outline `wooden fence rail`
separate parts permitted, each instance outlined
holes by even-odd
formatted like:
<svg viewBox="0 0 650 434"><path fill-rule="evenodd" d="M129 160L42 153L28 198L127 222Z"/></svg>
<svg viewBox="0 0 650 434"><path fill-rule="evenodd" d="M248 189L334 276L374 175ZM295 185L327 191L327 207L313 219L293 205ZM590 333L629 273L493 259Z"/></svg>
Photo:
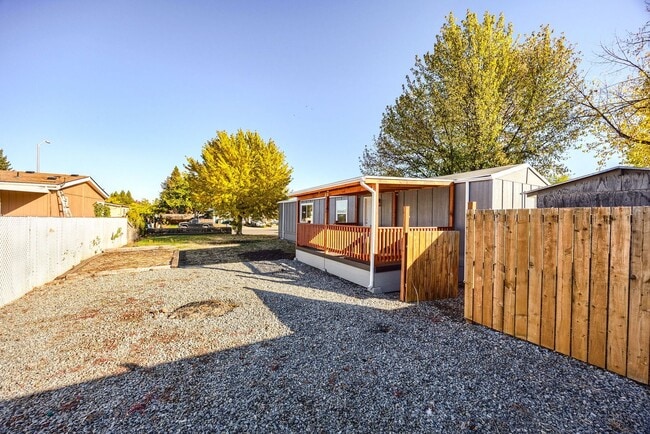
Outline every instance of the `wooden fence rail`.
<svg viewBox="0 0 650 434"><path fill-rule="evenodd" d="M582 208L519 210L469 210L466 219L465 296L465 318L503 332L647 384L650 378L650 207L617 207L613 208Z"/></svg>

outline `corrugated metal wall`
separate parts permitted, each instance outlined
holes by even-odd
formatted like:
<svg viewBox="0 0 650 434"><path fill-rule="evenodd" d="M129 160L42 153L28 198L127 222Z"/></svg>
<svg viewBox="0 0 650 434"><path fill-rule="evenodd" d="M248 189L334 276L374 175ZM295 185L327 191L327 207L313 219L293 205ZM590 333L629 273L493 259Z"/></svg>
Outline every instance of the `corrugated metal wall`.
<svg viewBox="0 0 650 434"><path fill-rule="evenodd" d="M537 193L537 203L539 208L560 207L600 207L623 206L650 206L650 172L643 170L626 169L621 171L617 170L591 176L587 178L581 179Z"/></svg>
<svg viewBox="0 0 650 434"><path fill-rule="evenodd" d="M50 281L84 260L108 248L120 247L127 243L127 220L123 218L68 218L46 217L0 217L0 306L8 303L20 297L34 288Z"/></svg>

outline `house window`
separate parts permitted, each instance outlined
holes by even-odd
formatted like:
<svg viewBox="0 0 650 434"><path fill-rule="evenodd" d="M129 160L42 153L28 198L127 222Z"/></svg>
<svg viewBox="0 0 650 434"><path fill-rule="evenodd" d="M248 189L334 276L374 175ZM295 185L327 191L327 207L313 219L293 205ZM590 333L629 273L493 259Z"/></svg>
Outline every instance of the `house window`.
<svg viewBox="0 0 650 434"><path fill-rule="evenodd" d="M348 199L337 199L335 208L336 210L336 223L347 223L348 207Z"/></svg>
<svg viewBox="0 0 650 434"><path fill-rule="evenodd" d="M300 209L301 210L300 215L300 222L303 223L312 223L313 219L313 203L303 203L305 204L301 204Z"/></svg>

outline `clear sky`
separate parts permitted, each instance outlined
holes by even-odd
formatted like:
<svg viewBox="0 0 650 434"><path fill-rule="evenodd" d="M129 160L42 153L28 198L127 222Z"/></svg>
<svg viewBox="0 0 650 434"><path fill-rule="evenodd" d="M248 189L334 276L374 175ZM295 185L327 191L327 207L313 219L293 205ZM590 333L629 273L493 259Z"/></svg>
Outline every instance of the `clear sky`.
<svg viewBox="0 0 650 434"><path fill-rule="evenodd" d="M385 1L381 0L323 1L186 1L0 0L0 146L16 170L36 170L36 144L47 138L52 143L40 146L41 172L90 174L106 191L130 190L135 198L156 199L161 183L177 164L181 168L188 156L199 157L202 146L220 130L233 132L240 128L258 131L264 139L273 139L294 169L292 190L359 176L358 157L378 132L382 112L399 94L416 56L431 50L436 36L449 12L462 19L467 8L480 14L502 12L518 33L529 33L545 23L566 36L583 55L582 68L594 76L600 43L610 44L615 36L639 29L649 18L643 0L445 1ZM596 168L594 159L574 152L567 160L575 176L591 172Z"/></svg>

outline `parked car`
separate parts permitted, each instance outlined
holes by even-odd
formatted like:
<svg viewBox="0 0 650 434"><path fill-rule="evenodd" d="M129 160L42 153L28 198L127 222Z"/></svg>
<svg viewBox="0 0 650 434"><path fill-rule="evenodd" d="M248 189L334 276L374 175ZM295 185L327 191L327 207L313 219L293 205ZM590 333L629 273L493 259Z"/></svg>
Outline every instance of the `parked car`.
<svg viewBox="0 0 650 434"><path fill-rule="evenodd" d="M209 228L213 226L213 225L209 223L201 222L198 218L194 218L188 221L179 223L178 228L179 226L179 229L202 228Z"/></svg>

